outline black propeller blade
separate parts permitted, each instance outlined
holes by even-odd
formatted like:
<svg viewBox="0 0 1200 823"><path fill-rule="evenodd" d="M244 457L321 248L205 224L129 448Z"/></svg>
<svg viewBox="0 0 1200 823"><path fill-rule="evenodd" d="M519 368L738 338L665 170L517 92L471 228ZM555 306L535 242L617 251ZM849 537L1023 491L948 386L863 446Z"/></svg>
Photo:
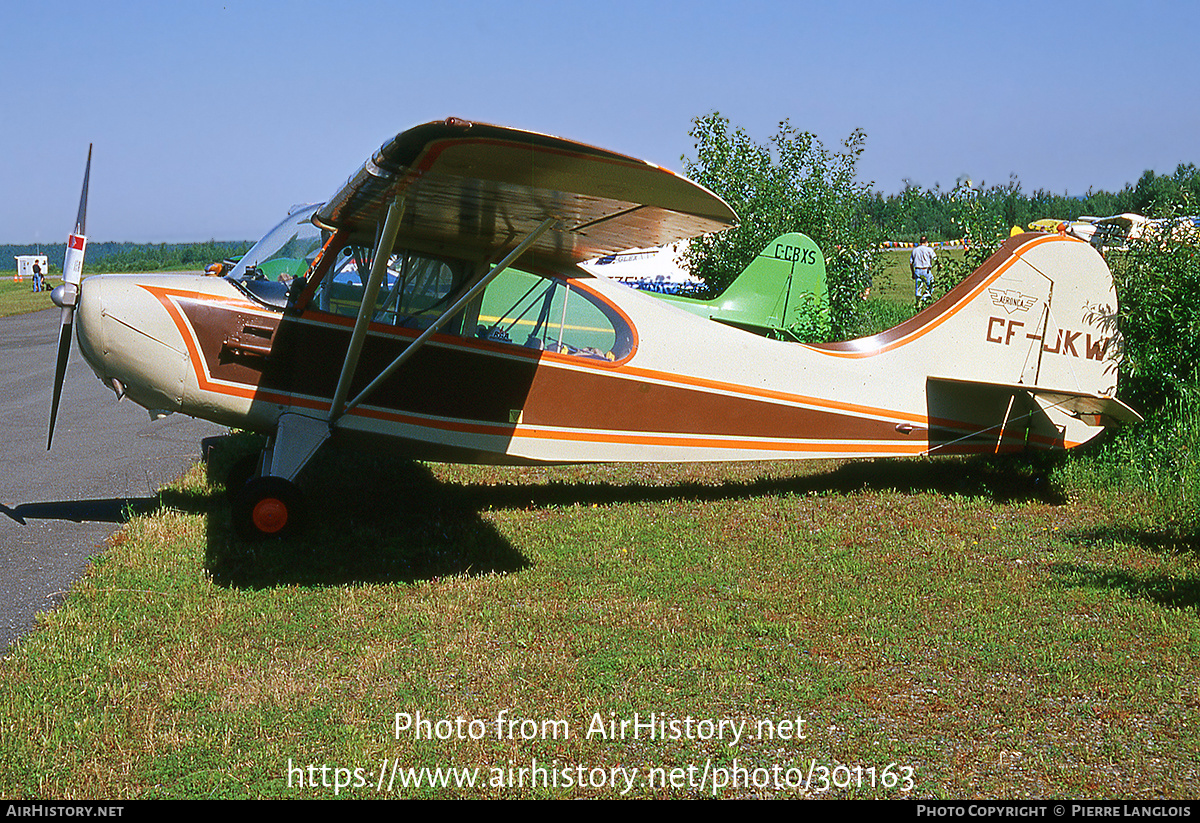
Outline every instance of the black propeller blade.
<svg viewBox="0 0 1200 823"><path fill-rule="evenodd" d="M63 267L64 283L53 290L51 297L54 303L60 307L61 327L57 355L57 361L47 444L48 451L51 447L58 408L69 353L74 311L78 303L79 289L86 246L86 211L92 149L90 144L76 224L68 239Z"/></svg>

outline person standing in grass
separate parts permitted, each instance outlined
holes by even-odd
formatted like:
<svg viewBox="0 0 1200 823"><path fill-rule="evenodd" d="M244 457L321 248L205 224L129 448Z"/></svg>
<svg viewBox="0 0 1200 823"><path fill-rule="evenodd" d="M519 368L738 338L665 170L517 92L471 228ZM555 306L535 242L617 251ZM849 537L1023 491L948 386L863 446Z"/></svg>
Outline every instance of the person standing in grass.
<svg viewBox="0 0 1200 823"><path fill-rule="evenodd" d="M915 302L918 307L932 299L934 286L932 270L937 258L936 252L928 244L927 237L922 235L918 246L914 248L910 260L910 266L914 280L914 286Z"/></svg>

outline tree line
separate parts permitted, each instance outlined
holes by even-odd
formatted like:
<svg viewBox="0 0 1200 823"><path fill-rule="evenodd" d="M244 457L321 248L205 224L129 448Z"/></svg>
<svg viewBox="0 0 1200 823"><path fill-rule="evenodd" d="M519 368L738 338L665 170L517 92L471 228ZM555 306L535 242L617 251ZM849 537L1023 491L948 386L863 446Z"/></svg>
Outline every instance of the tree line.
<svg viewBox="0 0 1200 823"><path fill-rule="evenodd" d="M212 240L201 243L177 243L143 244L126 242L88 241L84 272L132 272L187 269L202 269L209 264L242 254L249 249L251 243L247 241L221 241ZM52 272L61 273L65 251L65 243L51 245L17 244L0 245L0 270L15 271L15 256L45 254Z"/></svg>
<svg viewBox="0 0 1200 823"><path fill-rule="evenodd" d="M1115 192L1089 190L1081 196L1059 195L1040 189L1027 195L1015 175L1003 184L973 188L960 184L948 192L936 187L927 190L908 183L899 194L888 195L875 191L869 195L865 208L883 240L914 242L923 234L935 240L962 239L964 231L961 221L964 200L973 200L999 224L1024 227L1039 219L1075 220L1082 216L1105 216L1130 212L1152 217L1168 216L1192 203L1200 202L1200 171L1193 163L1180 163L1172 174L1161 175L1147 169L1138 180Z"/></svg>
<svg viewBox="0 0 1200 823"><path fill-rule="evenodd" d="M691 273L704 280L711 294L719 293L748 265L769 240L787 231L801 232L813 239L825 254L829 292L830 339L843 339L859 330L863 295L877 267L876 255L883 241L915 241L924 234L933 240L966 240L965 259L945 262L942 274L948 287L988 257L1015 226L1025 227L1039 219L1073 220L1084 215L1103 216L1132 211L1151 218L1194 214L1200 199L1200 172L1194 164L1181 163L1172 175L1160 175L1150 170L1118 192L1092 191L1075 198L1039 190L1027 195L1016 177L994 186L961 184L949 191L908 186L898 194L884 195L857 180L856 165L864 150L865 134L857 129L835 150L828 150L814 134L800 130L784 119L767 142L760 142L716 112L695 118L690 135L695 142L695 155L682 158L687 175L726 200L742 219L733 229L691 241L684 257Z"/></svg>

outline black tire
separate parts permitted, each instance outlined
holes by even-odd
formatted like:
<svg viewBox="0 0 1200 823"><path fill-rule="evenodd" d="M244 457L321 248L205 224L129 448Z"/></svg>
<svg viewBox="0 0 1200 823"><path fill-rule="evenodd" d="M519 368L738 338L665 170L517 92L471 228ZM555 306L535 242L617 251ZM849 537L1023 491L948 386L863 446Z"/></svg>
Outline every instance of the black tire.
<svg viewBox="0 0 1200 823"><path fill-rule="evenodd" d="M234 499L232 510L233 524L239 535L246 540L281 539L288 536L296 531L303 517L304 509L303 495L294 483L279 477L261 476L252 478L244 484Z"/></svg>

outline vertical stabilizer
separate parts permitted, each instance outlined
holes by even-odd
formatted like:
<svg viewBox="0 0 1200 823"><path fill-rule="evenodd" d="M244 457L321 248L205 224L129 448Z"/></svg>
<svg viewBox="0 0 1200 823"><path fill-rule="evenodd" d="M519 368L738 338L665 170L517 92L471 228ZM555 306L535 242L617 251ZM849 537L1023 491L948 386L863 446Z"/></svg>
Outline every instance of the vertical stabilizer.
<svg viewBox="0 0 1200 823"><path fill-rule="evenodd" d="M1024 234L1009 238L991 258L938 301L901 325L867 338L811 347L835 357L861 361L866 378L887 386L897 396L916 391L925 395L930 453L950 453L1072 447L1088 440L1107 424L1135 419L1137 415L1115 399L1119 340L1116 328L1117 300L1108 266L1093 247L1077 239L1050 234ZM920 385L908 382L920 375Z"/></svg>
<svg viewBox="0 0 1200 823"><path fill-rule="evenodd" d="M787 233L770 242L722 294L711 300L701 300L674 295L664 295L663 299L692 313L766 336L796 340L804 338L803 330L829 326L829 305L824 258L821 251L811 239L801 233Z"/></svg>

